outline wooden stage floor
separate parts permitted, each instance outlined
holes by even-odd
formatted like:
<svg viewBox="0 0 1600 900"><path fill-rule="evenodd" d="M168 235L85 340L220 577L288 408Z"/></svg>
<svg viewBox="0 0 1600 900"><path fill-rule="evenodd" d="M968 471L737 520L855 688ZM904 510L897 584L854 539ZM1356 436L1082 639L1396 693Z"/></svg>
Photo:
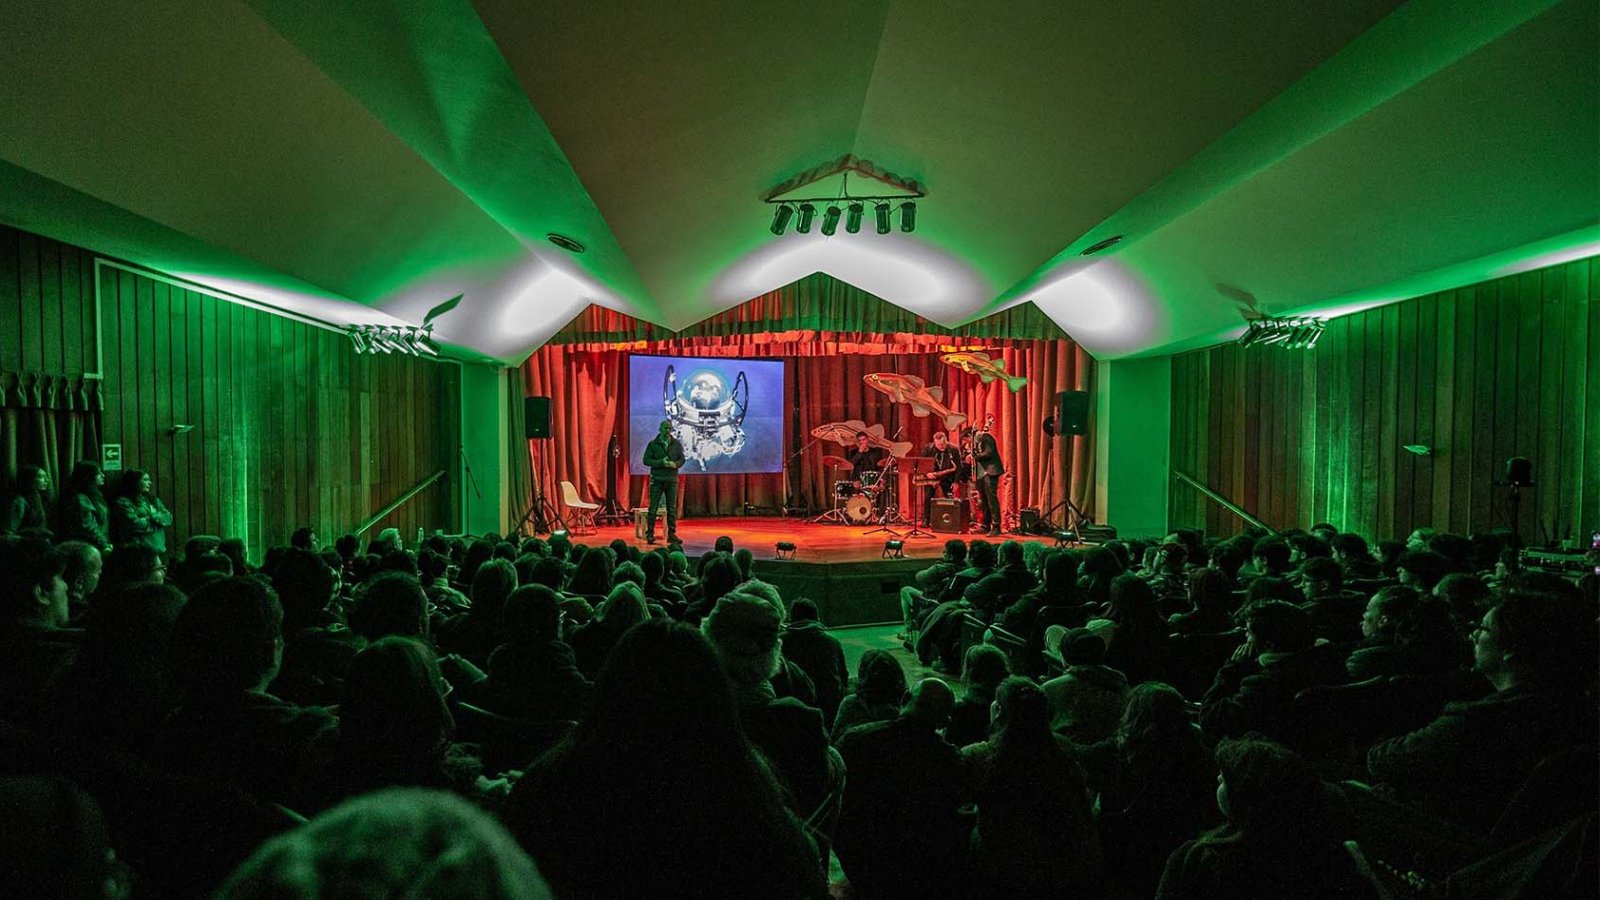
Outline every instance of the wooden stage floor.
<svg viewBox="0 0 1600 900"><path fill-rule="evenodd" d="M895 538L887 533L867 534L875 525L810 524L803 518L725 516L719 517L679 519L677 536L682 539L685 552L692 558L711 550L718 535L731 536L736 548L748 547L759 561L776 559L775 544L781 540L796 544L795 561L805 563L857 563L883 560L885 540ZM951 538L970 536L950 534L928 534L922 537L903 538L905 558L935 559L941 556L944 542ZM593 546L620 538L642 548L649 548L630 525L600 526L593 535L572 535L572 541ZM665 520L657 520L657 538L664 542ZM902 535L910 531L910 524L891 526Z"/></svg>

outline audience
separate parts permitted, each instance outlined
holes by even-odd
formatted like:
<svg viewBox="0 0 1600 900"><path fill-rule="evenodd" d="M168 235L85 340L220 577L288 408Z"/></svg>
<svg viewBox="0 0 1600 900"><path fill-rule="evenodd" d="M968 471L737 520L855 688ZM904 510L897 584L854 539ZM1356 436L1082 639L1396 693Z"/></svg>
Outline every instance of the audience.
<svg viewBox="0 0 1600 900"><path fill-rule="evenodd" d="M994 645L980 643L968 648L964 658L962 672L963 695L951 711L945 734L946 739L958 748L985 740L988 736L991 722L991 709L998 687L1011 672L1006 654Z"/></svg>
<svg viewBox="0 0 1600 900"><path fill-rule="evenodd" d="M1041 685L1052 711L1051 730L1081 746L1112 737L1123 714L1129 687L1127 678L1120 672L1104 664L1106 647L1104 641L1085 627L1064 632L1059 642L1059 653L1065 665L1065 673Z"/></svg>
<svg viewBox="0 0 1600 900"><path fill-rule="evenodd" d="M532 720L577 719L587 701L592 684L578 668L574 651L560 637L560 599L556 592L543 585L530 585L517 588L504 603L499 635L504 640L488 659L487 679L470 688L467 695L495 713L511 717ZM505 563L495 561L484 568Z"/></svg>
<svg viewBox="0 0 1600 900"><path fill-rule="evenodd" d="M1187 577L1186 588L1190 609L1170 615L1167 624L1172 634L1212 634L1230 631L1234 626L1231 607L1233 602L1230 579L1220 570L1208 567L1192 570Z"/></svg>
<svg viewBox="0 0 1600 900"><path fill-rule="evenodd" d="M781 636L781 653L784 660L802 669L814 686L817 708L823 713L823 721L831 724L835 719L849 682L849 672L843 647L838 638L834 637L821 622L816 604L807 598L799 598L792 603L789 610L790 618Z"/></svg>
<svg viewBox="0 0 1600 900"><path fill-rule="evenodd" d="M1315 636L1309 614L1293 604L1275 600L1262 603L1247 614L1246 641L1219 671L1202 701L1200 724L1208 735L1215 738L1240 736L1255 731L1280 741L1292 743L1293 729L1291 709L1298 692L1314 686L1344 683L1348 679L1338 656L1329 645L1314 646Z"/></svg>
<svg viewBox="0 0 1600 900"><path fill-rule="evenodd" d="M112 508L111 521L111 537L114 547L133 546L145 546L164 559L166 552L166 528L171 526L173 517L155 492L150 474L140 470L130 469L125 472L122 481L122 489Z"/></svg>
<svg viewBox="0 0 1600 900"><path fill-rule="evenodd" d="M103 552L111 550L109 506L101 491L106 479L100 465L92 461L79 461L74 466L66 482L55 530L56 537L64 541L81 541Z"/></svg>
<svg viewBox="0 0 1600 900"><path fill-rule="evenodd" d="M892 719L897 715L907 684L907 678L900 662L888 650L867 650L858 662L856 682L851 693L843 698L830 732L832 741L836 744L850 728L867 723Z"/></svg>

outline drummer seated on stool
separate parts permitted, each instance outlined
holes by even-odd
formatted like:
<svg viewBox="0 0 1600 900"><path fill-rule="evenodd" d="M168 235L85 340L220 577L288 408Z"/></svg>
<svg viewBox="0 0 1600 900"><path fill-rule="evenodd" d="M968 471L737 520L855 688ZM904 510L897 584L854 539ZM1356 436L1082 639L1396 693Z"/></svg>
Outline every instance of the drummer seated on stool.
<svg viewBox="0 0 1600 900"><path fill-rule="evenodd" d="M931 502L935 496L952 497L961 461L961 453L949 443L947 435L941 430L934 434L932 443L924 448L923 454L932 459L932 467L923 482L922 526L931 525Z"/></svg>
<svg viewBox="0 0 1600 900"><path fill-rule="evenodd" d="M866 432L858 432L855 447L846 451L845 457L852 467L852 478L858 483L876 479L880 473L889 454L885 449L871 446L869 436ZM870 473L872 478L863 478Z"/></svg>
<svg viewBox="0 0 1600 900"><path fill-rule="evenodd" d="M902 642L912 642L914 634L922 618L938 603L936 595L955 575L966 567L967 544L958 538L946 541L942 558L932 566L913 575L917 586L904 586L899 593L905 632L901 637Z"/></svg>

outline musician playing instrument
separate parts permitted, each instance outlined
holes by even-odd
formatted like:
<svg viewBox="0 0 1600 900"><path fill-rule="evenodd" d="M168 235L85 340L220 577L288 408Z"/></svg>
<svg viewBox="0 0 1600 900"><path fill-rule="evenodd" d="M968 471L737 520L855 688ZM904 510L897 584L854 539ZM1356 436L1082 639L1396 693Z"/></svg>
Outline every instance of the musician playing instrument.
<svg viewBox="0 0 1600 900"><path fill-rule="evenodd" d="M859 486L866 473L880 473L891 459L887 450L871 446L867 432L857 432L856 447L846 450L845 457L852 467L852 478Z"/></svg>
<svg viewBox="0 0 1600 900"><path fill-rule="evenodd" d="M996 441L988 430L990 426L986 424L984 430L972 435L972 459L977 488L980 497L984 528L988 535L997 536L1001 534L998 494L998 481L1004 471Z"/></svg>
<svg viewBox="0 0 1600 900"><path fill-rule="evenodd" d="M961 464L961 453L949 443L947 435L941 430L934 434L932 443L923 449L923 455L932 459L932 469L920 481L923 494L922 516L925 526L931 524L931 501L935 496L954 497L954 489Z"/></svg>

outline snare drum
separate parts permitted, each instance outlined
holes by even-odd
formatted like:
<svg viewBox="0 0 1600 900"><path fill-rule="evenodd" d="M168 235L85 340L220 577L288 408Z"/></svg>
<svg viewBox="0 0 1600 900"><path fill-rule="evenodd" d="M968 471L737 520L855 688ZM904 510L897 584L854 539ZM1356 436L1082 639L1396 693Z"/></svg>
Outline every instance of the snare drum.
<svg viewBox="0 0 1600 900"><path fill-rule="evenodd" d="M873 507L871 500L861 494L848 499L843 509L844 515L851 524L863 524L868 522L872 519Z"/></svg>
<svg viewBox="0 0 1600 900"><path fill-rule="evenodd" d="M839 480L834 482L834 497L838 500L842 500L847 499L860 493L860 489L854 481L848 480Z"/></svg>
<svg viewBox="0 0 1600 900"><path fill-rule="evenodd" d="M860 479L860 490L865 493L875 493L880 487L880 483L882 475L880 471L874 470L862 472Z"/></svg>

